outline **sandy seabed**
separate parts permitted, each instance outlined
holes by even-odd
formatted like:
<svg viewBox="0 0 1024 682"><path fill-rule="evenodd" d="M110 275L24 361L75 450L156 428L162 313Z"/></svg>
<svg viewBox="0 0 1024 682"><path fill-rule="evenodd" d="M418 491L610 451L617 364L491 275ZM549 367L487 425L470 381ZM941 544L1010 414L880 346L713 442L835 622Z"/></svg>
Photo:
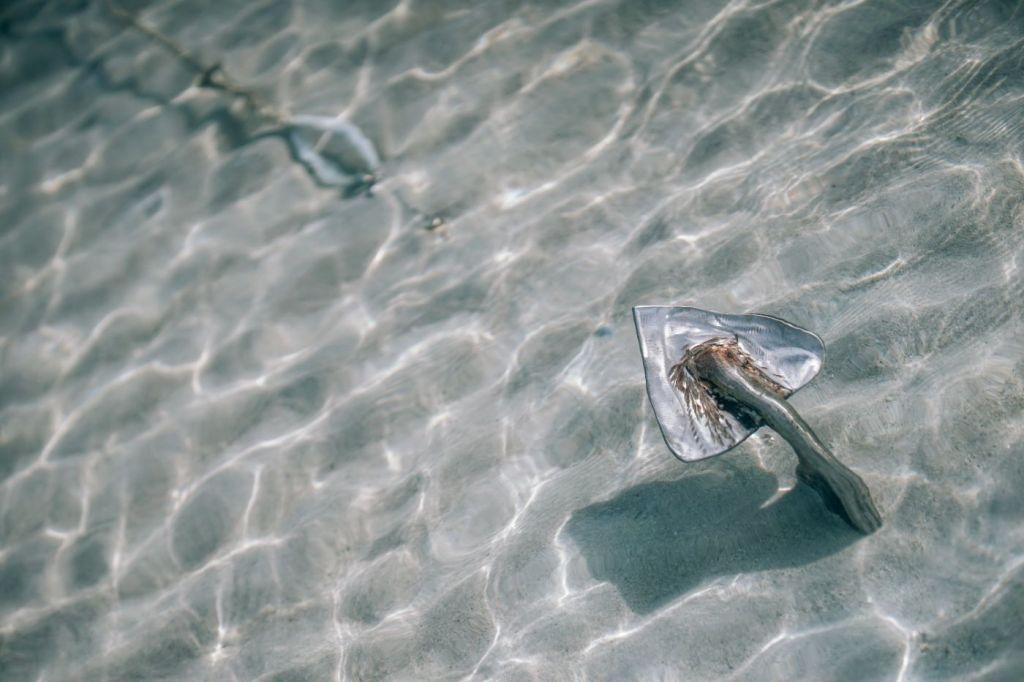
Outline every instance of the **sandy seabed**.
<svg viewBox="0 0 1024 682"><path fill-rule="evenodd" d="M128 26L103 3L22 1L0 9L0 679L9 680L836 680L1017 680L1024 677L1024 322L1024 6L998 1L534 2L124 1L124 9L289 115L340 116L359 128L380 154L380 178L371 195L319 184L280 135L262 134L224 92L196 87L192 72L164 46ZM790 400L838 454L870 484L886 525L867 539L850 530L793 478L795 460L786 443L764 431L727 455L686 466L667 451L647 400L630 308L659 302L778 315L817 332L828 345L822 374Z"/></svg>

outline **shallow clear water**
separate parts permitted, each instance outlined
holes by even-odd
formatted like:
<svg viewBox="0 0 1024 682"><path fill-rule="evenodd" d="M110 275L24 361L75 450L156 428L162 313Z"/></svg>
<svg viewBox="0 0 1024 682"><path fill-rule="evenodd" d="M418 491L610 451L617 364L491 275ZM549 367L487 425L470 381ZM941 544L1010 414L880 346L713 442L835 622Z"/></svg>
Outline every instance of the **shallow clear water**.
<svg viewBox="0 0 1024 682"><path fill-rule="evenodd" d="M1024 386L1024 285L1024 9L1018 2L598 2L189 2L124 3L144 21L288 114L346 115L380 151L382 177L371 197L319 186L279 136L264 136L224 94L198 87L177 57L94 2L7 3L0 26L0 678L14 680L243 679L733 679L1019 679L1024 672ZM686 466L664 445L646 397L630 306L657 302L778 315L819 333L828 345L823 372L791 400L841 458L868 481L886 521L880 533L862 539L793 479L794 456L782 440L762 433L726 455Z"/></svg>

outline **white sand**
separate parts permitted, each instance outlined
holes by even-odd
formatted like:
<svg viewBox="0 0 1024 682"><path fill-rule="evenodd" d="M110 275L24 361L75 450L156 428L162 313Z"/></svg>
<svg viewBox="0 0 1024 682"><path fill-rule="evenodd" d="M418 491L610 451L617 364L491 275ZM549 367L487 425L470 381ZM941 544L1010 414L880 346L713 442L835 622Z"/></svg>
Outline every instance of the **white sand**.
<svg viewBox="0 0 1024 682"><path fill-rule="evenodd" d="M999 2L817 2L503 4L495 2L132 2L132 12L291 114L346 117L376 145L383 173L372 198L317 186L280 137L265 137L220 94L190 87L190 74L171 54L92 3L27 1L3 6L0 35L0 678L13 680L248 679L756 680L1015 679L1024 675L1024 450L1023 238L1024 222L1024 10ZM823 373L791 400L837 454L868 481L886 521L881 532L862 540L793 480L795 460L784 441L757 436L727 455L689 466L672 459L646 399L630 307L642 303L685 303L721 311L774 313L819 333L828 345Z"/></svg>

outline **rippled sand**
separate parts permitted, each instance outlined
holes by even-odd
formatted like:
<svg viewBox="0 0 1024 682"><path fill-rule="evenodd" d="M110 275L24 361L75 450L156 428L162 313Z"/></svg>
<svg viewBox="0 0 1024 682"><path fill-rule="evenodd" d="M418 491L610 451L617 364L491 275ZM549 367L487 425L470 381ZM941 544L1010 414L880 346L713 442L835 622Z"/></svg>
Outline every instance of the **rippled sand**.
<svg viewBox="0 0 1024 682"><path fill-rule="evenodd" d="M13 680L586 679L1012 680L1024 676L1024 448L1024 285L1024 7L1014 2L812 1L502 3L494 2L124 2L125 8L289 114L345 115L380 151L382 178L371 197L318 186L278 136L261 136L225 95L192 85L192 74L168 51L114 17L100 2L7 2L0 26L0 678ZM646 302L776 314L821 334L828 346L823 373L791 401L871 488L887 524L871 538L857 536L793 478L795 459L785 442L764 432L725 456L686 466L669 454L647 401L629 308Z"/></svg>

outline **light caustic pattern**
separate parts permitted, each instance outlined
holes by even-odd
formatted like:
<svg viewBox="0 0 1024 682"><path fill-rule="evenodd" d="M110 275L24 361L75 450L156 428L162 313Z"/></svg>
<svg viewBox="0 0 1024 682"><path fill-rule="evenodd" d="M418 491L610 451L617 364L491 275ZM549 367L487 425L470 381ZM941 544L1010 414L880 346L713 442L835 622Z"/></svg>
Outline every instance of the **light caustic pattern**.
<svg viewBox="0 0 1024 682"><path fill-rule="evenodd" d="M0 678L13 680L558 679L1011 679L1024 667L1020 614L1024 609L1024 335L1021 275L1024 180L1024 8L1013 2L788 1L508 3L486 2L130 2L131 13L290 115L333 116L359 127L381 155L381 179L371 197L318 186L278 135L264 135L224 94L200 88L172 53L94 3L21 1L5 4L0 27ZM822 374L791 400L841 458L866 479L886 520L882 531L861 539L793 480L794 457L780 439L758 434L724 457L683 466L665 448L646 399L630 306L661 303L776 314L820 334L828 345Z"/></svg>

